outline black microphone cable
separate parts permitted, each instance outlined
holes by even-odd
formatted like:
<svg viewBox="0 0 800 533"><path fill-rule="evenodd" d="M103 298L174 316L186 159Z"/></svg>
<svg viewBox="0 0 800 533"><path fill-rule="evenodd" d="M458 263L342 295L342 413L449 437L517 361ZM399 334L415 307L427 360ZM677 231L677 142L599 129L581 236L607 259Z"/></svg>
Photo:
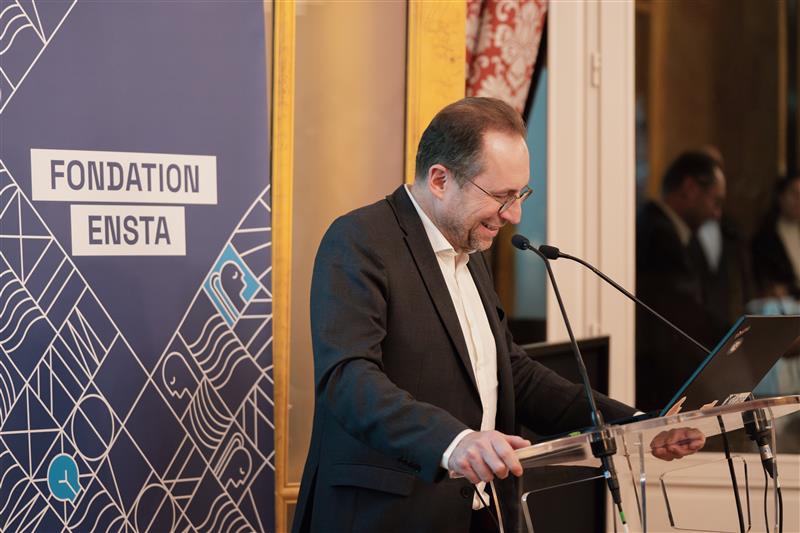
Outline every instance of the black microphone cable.
<svg viewBox="0 0 800 533"><path fill-rule="evenodd" d="M744 533L750 529L750 516L749 493L746 489L747 501L747 509L748 523L746 529L745 527L743 510L738 488L738 483L732 456L730 452L729 442L724 422L722 416L717 416L718 425L721 431L721 435L726 462L728 466L737 513L738 522L741 533ZM747 479L747 466L745 462L745 488L748 484Z"/></svg>
<svg viewBox="0 0 800 533"><path fill-rule="evenodd" d="M612 457L617 451L615 439L606 427L603 418L596 405L583 359L575 338L548 258L544 253L532 246L526 237L516 234L511 239L513 245L520 250L531 250L543 260L567 330L572 348L590 407L592 419L596 431L592 435L590 445L594 456L601 461L603 474L615 505L624 531L628 531L627 521L623 509L619 481L613 463Z"/></svg>
<svg viewBox="0 0 800 533"><path fill-rule="evenodd" d="M497 495L493 481L489 483L492 489L492 493L494 496L493 500L495 503L495 509L497 516L493 513L490 505L485 500L480 490L478 490L477 485L473 485L473 490L478 497L481 503L487 511L499 533L504 533L504 529L502 525L502 518Z"/></svg>
<svg viewBox="0 0 800 533"><path fill-rule="evenodd" d="M767 471L763 469L764 477L764 491L763 498L764 514L766 533L770 533L769 522L768 509L767 505L768 491L768 484L769 484Z"/></svg>
<svg viewBox="0 0 800 533"><path fill-rule="evenodd" d="M783 533L783 503L782 494L779 481L775 480L776 485L778 504L777 502L776 531L778 533ZM764 490L764 513L766 533L770 533L769 524L769 520L767 503L769 479L768 476L768 471L764 468L764 481L765 485Z"/></svg>
<svg viewBox="0 0 800 533"><path fill-rule="evenodd" d="M778 499L776 513L777 524L776 529L778 533L783 533L783 506L782 493L778 477L777 462L771 446L773 427L763 408L754 411L746 411L742 413L745 431L750 439L755 442L758 448L765 479L764 500L765 521L768 529L768 519L766 503L767 499L768 480L767 475L774 481Z"/></svg>

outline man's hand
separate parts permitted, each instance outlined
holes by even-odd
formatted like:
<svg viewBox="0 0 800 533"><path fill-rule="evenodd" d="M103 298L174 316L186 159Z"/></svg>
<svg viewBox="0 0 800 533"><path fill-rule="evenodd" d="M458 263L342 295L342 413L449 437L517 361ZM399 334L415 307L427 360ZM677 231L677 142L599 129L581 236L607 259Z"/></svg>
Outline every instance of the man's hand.
<svg viewBox="0 0 800 533"><path fill-rule="evenodd" d="M650 444L652 456L667 461L680 458L694 453L703 448L706 440L705 435L697 429L691 428L678 428L660 432L654 437Z"/></svg>
<svg viewBox="0 0 800 533"><path fill-rule="evenodd" d="M476 484L481 481L489 482L496 478L505 479L509 473L519 477L522 473L523 469L513 450L532 445L529 441L518 436L507 435L493 430L491 431L473 432L465 436L457 445L450 456L448 463L448 469L467 478L471 483Z"/></svg>

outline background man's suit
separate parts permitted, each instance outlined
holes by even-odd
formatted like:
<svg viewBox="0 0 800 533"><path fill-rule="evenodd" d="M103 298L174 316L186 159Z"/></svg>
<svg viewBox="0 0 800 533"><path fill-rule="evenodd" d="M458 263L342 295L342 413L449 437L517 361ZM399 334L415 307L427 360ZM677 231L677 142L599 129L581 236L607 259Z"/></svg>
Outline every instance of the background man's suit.
<svg viewBox="0 0 800 533"><path fill-rule="evenodd" d="M783 242L777 230L777 221L772 217L760 229L753 238L752 245L753 268L756 281L762 291L767 292L775 283L785 286L789 293L796 298L800 297L800 291L792 264Z"/></svg>
<svg viewBox="0 0 800 533"><path fill-rule="evenodd" d="M709 312L703 287L703 255L696 240L688 245L683 245L673 222L657 203L649 202L643 206L637 221L637 296L658 312L706 346L713 347L722 334ZM646 411L663 408L679 387L692 373L707 354L642 309L637 307L636 353L637 357L637 406Z"/></svg>
<svg viewBox="0 0 800 533"><path fill-rule="evenodd" d="M315 364L316 402L312 439L294 520L294 531L468 531L473 491L467 480L449 480L440 465L443 452L458 433L467 428L480 429L482 409L465 343L452 301L423 225L403 187L385 199L335 220L323 239L316 258L311 293L311 317ZM583 391L528 358L512 340L483 255L472 253L468 266L480 294L497 346L498 388L496 430L517 435L520 422L541 434L555 433L590 424ZM516 483L510 479L497 483L508 531L517 530ZM601 396L598 404L608 419L631 415L633 409Z"/></svg>

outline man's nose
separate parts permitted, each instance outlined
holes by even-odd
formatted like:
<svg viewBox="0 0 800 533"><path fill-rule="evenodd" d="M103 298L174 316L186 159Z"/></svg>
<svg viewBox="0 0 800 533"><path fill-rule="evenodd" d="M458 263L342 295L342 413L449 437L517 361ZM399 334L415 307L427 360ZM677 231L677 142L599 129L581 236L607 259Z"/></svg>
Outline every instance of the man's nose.
<svg viewBox="0 0 800 533"><path fill-rule="evenodd" d="M518 224L521 220L522 213L521 208L521 204L518 200L514 201L512 205L500 214L501 219L505 220L506 222L514 225Z"/></svg>

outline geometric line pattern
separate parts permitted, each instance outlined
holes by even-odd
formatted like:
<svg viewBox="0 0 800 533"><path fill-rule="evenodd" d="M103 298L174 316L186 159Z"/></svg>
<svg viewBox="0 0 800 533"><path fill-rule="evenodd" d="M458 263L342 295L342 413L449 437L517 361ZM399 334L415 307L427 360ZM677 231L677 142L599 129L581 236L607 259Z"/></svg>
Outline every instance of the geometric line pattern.
<svg viewBox="0 0 800 533"><path fill-rule="evenodd" d="M69 2L55 2L51 0L38 0L16 1L1 0L0 5L0 115L43 53L73 8L77 0Z"/></svg>
<svg viewBox="0 0 800 533"><path fill-rule="evenodd" d="M272 352L271 240L269 186L253 203L224 247L154 367L149 368L133 349L17 183L0 161L0 495L0 531L268 531L273 523L272 502L256 501L255 494L271 493L274 480L274 438ZM64 454L73 460L78 473L71 498L55 498L51 466ZM207 290L213 277L217 292Z"/></svg>

